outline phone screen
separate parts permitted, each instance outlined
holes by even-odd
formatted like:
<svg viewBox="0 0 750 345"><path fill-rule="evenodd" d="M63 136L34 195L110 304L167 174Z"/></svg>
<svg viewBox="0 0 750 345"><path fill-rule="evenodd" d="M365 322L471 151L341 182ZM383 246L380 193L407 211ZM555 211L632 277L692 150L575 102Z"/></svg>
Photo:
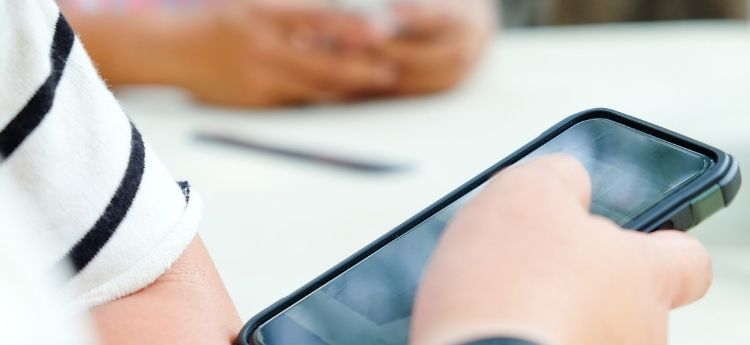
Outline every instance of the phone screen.
<svg viewBox="0 0 750 345"><path fill-rule="evenodd" d="M444 229L457 210L479 190L480 186L435 214L259 327L253 335L253 341L260 345L404 345L408 343L408 334L414 296L424 269ZM591 119L577 123L529 154L524 160L551 153L567 153L579 159L587 169L592 183L592 199L591 212L607 217L618 224L623 225L708 169L715 163L705 156L607 119Z"/></svg>

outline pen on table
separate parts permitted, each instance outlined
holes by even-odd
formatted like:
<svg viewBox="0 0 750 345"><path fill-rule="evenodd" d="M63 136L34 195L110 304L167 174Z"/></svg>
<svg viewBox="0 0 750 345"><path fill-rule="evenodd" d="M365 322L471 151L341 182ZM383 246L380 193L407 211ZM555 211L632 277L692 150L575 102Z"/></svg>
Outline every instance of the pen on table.
<svg viewBox="0 0 750 345"><path fill-rule="evenodd" d="M351 170L373 173L384 173L397 171L405 169L407 166L345 157L332 154L314 151L297 147L288 147L236 136L224 133L215 133L199 131L195 133L195 138L200 141L210 142L220 144L251 150L258 152L272 154L287 158L336 167Z"/></svg>

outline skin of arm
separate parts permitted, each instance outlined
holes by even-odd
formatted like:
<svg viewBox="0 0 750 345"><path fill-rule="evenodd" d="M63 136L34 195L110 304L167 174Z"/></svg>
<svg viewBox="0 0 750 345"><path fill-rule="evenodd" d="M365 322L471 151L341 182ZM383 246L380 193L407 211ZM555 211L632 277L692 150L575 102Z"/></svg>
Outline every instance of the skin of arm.
<svg viewBox="0 0 750 345"><path fill-rule="evenodd" d="M180 345L232 344L242 325L240 318L200 237L196 237L170 269L149 286L133 294L94 308L92 313L102 345L182 344Z"/></svg>
<svg viewBox="0 0 750 345"><path fill-rule="evenodd" d="M659 231L650 234L623 230L607 219L588 213L591 196L589 177L580 162L566 156L551 156L507 169L491 180L481 193L460 212L448 227L428 267L416 297L411 336L411 345L456 345L479 339L501 336L516 336L547 345L667 345L668 312L672 309L697 300L705 294L712 278L710 256L697 240L680 231Z"/></svg>

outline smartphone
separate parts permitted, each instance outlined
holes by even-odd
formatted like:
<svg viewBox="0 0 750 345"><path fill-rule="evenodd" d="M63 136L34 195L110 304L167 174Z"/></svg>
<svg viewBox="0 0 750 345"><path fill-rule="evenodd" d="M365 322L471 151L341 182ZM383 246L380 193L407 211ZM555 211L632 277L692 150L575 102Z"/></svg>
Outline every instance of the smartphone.
<svg viewBox="0 0 750 345"><path fill-rule="evenodd" d="M423 271L446 225L461 206L481 189L485 182L505 167L539 156L554 153L566 153L580 160L590 175L592 186L591 212L607 217L624 228L647 232L665 228L687 230L730 203L738 192L741 182L738 164L731 156L712 147L643 121L608 109L593 109L576 114L562 121L531 142L313 281L259 314L248 322L240 333L236 345L407 345L413 299Z"/></svg>

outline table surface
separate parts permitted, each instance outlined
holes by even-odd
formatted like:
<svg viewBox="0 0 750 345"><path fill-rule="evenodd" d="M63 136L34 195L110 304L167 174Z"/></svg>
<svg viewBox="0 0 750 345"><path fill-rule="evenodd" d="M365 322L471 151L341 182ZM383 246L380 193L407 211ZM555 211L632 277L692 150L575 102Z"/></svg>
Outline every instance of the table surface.
<svg viewBox="0 0 750 345"><path fill-rule="evenodd" d="M464 84L450 92L429 97L269 110L226 109L195 104L182 92L160 88L132 88L118 91L121 102L177 179L190 179L206 201L201 233L244 320L313 278L483 170L564 117L581 110L601 106L620 110L717 146L735 155L750 172L750 29L746 24L729 22L676 22L656 24L636 24L511 30L498 35L483 60ZM749 220L750 192L744 190L733 205L692 231L705 243L715 259L715 283L704 300L672 313L671 344L749 344L750 338L750 237ZM224 131L263 141L407 165L408 169L390 174L368 174L306 163L194 140L195 130Z"/></svg>

